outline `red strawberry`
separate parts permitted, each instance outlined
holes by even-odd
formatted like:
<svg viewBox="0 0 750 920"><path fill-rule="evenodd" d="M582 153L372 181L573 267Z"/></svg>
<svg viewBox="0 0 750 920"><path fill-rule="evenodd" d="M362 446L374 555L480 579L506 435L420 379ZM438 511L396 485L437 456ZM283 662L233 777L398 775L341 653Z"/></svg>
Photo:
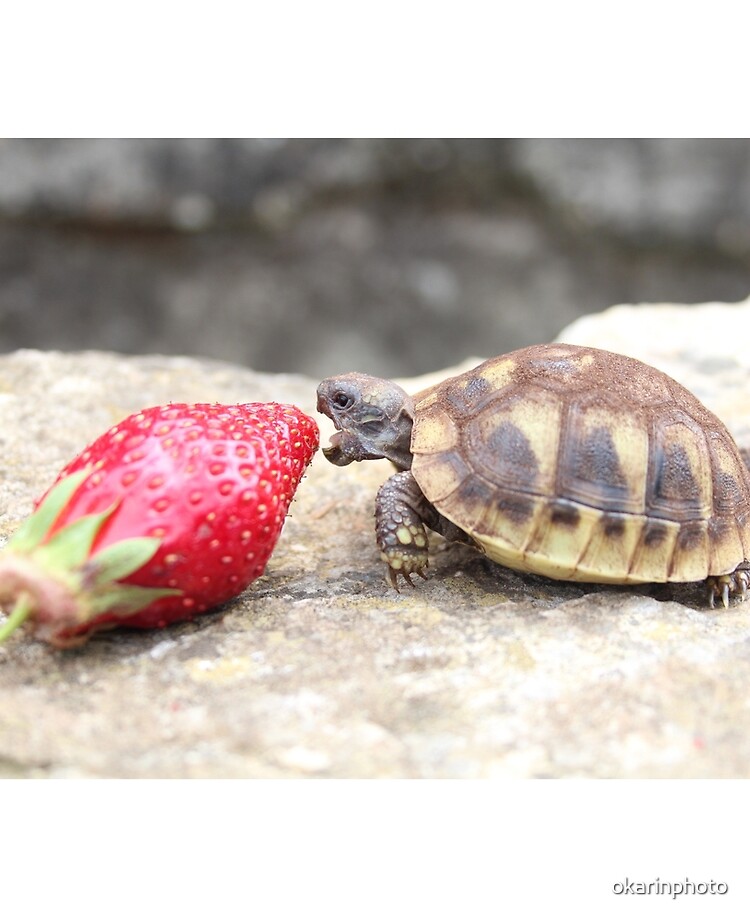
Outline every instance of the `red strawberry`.
<svg viewBox="0 0 750 920"><path fill-rule="evenodd" d="M0 633L0 640L27 618L36 636L57 646L76 644L95 630L119 624L136 627L160 627L177 620L188 619L235 596L262 573L278 537L295 490L320 441L316 423L294 406L271 403L252 403L239 405L175 404L147 409L131 416L102 435L68 465L0 555L0 604L14 606Z"/></svg>

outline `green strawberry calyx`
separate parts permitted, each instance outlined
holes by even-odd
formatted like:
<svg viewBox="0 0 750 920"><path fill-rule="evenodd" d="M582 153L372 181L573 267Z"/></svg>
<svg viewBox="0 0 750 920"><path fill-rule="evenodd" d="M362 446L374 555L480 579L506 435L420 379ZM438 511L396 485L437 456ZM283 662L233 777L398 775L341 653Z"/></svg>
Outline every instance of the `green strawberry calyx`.
<svg viewBox="0 0 750 920"><path fill-rule="evenodd" d="M71 643L60 636L78 632L88 623L107 612L125 617L143 609L161 598L182 594L178 588L153 588L120 583L152 559L160 547L160 539L147 537L128 538L112 544L92 554L92 548L101 530L117 511L119 500L104 511L80 517L61 527L50 536L50 531L70 500L92 471L90 467L66 476L53 487L32 515L27 518L0 554L0 607L11 608L5 623L0 626L0 643L29 618L35 619L35 632L59 645Z"/></svg>

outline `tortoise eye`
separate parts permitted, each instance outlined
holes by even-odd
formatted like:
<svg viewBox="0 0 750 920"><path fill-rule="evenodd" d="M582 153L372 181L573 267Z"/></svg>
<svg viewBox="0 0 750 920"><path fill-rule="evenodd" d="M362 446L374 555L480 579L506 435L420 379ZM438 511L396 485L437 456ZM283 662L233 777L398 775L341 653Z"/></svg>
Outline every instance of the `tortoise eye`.
<svg viewBox="0 0 750 920"><path fill-rule="evenodd" d="M352 396L340 390L339 392L335 393L332 399L332 403L337 409L344 410L352 407L354 403L354 400Z"/></svg>

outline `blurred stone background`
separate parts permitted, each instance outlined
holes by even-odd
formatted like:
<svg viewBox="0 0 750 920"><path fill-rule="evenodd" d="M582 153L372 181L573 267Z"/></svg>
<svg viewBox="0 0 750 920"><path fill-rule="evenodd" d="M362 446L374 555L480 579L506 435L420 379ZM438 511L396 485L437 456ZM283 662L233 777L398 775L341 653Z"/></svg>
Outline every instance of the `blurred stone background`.
<svg viewBox="0 0 750 920"><path fill-rule="evenodd" d="M451 365L470 355L486 356L554 337L572 319L616 303L738 301L750 295L750 141L742 139L444 140L5 139L0 141L0 352L23 347L70 350L94 348L122 352L200 355L232 361L263 371L294 371L318 377L355 368L377 374L414 375Z"/></svg>

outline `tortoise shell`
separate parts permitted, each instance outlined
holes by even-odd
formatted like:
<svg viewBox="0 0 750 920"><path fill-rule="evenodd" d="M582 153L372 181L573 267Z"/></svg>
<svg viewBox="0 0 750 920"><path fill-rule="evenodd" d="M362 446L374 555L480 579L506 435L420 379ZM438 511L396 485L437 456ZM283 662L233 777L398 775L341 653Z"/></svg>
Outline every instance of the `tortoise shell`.
<svg viewBox="0 0 750 920"><path fill-rule="evenodd" d="M750 475L727 428L692 394L667 375L632 358L592 348L555 344L528 347L488 361L417 396L412 439L412 473L426 496L444 516L474 537L492 559L512 568L565 580L618 583L689 582L729 573L750 557Z"/></svg>

